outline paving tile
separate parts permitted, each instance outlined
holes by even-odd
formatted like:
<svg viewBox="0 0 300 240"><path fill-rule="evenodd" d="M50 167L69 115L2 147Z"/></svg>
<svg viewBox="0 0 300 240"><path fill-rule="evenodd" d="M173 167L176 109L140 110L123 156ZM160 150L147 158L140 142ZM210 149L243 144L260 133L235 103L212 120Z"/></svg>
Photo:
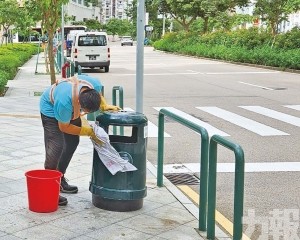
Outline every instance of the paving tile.
<svg viewBox="0 0 300 240"><path fill-rule="evenodd" d="M7 235L8 234L2 231L0 231L0 237L5 236L3 235Z"/></svg>
<svg viewBox="0 0 300 240"><path fill-rule="evenodd" d="M96 238L89 237L84 235L79 236L72 239L74 240L95 240Z"/></svg>
<svg viewBox="0 0 300 240"><path fill-rule="evenodd" d="M2 187L5 186L1 184L6 183L12 181L11 179L3 177L0 177L0 191L2 191Z"/></svg>
<svg viewBox="0 0 300 240"><path fill-rule="evenodd" d="M79 234L87 234L91 232L107 226L111 224L109 223L104 221L100 218L99 218L94 215L89 214L85 212L79 212L53 221L52 220L51 225L56 225L54 226L60 227L69 231L76 232Z"/></svg>
<svg viewBox="0 0 300 240"><path fill-rule="evenodd" d="M55 239L63 240L74 239L78 234L79 233L72 232L59 227L54 226L48 223L44 223L30 228L25 229L21 231L14 233L14 235L22 239L32 239L36 240Z"/></svg>
<svg viewBox="0 0 300 240"><path fill-rule="evenodd" d="M152 236L150 235L133 229L120 226L116 224L103 228L100 229L87 234L87 236L92 237L96 239L115 240L119 239L130 240L134 240L147 239Z"/></svg>
<svg viewBox="0 0 300 240"><path fill-rule="evenodd" d="M30 218L29 218L25 215L13 213L8 213L0 216L0 223L1 221L0 227L0 231L8 233L15 233L24 229L26 229L40 224L44 222L41 220L36 219L34 220Z"/></svg>
<svg viewBox="0 0 300 240"><path fill-rule="evenodd" d="M162 237L167 239L178 240L183 240L181 239L188 240L197 240L199 239L199 235L197 231L192 227L191 227L184 225L183 225L169 231L167 231L159 235L159 237Z"/></svg>
<svg viewBox="0 0 300 240"><path fill-rule="evenodd" d="M0 198L10 196L8 195L12 195L11 194L4 192L3 193L0 186ZM5 184L1 184L2 186Z"/></svg>
<svg viewBox="0 0 300 240"><path fill-rule="evenodd" d="M27 187L26 182L24 177L23 179L15 180L7 182L0 187L1 191L11 194L16 194L24 192L27 192Z"/></svg>
<svg viewBox="0 0 300 240"><path fill-rule="evenodd" d="M0 209L2 209L8 212L13 212L28 208L28 203L26 193L24 192L25 193L15 194L11 195L0 198ZM1 224L1 220L0 222Z"/></svg>
<svg viewBox="0 0 300 240"><path fill-rule="evenodd" d="M78 194L60 194L63 196L67 198L68 200L68 205L64 207L64 208L69 210L73 212L79 212L94 208L94 207L92 203L91 199L87 199L78 197Z"/></svg>
<svg viewBox="0 0 300 240"><path fill-rule="evenodd" d="M7 234L9 235L2 236L1 235L0 240L19 240L22 238L19 238L13 235Z"/></svg>
<svg viewBox="0 0 300 240"><path fill-rule="evenodd" d="M151 237L146 240L166 240L166 238L158 237L160 236L154 236L156 237Z"/></svg>
<svg viewBox="0 0 300 240"><path fill-rule="evenodd" d="M1 165L7 167L8 169L21 168L23 166L30 165L33 163L31 162L27 162L22 159L19 159L14 158L4 161L1 162Z"/></svg>
<svg viewBox="0 0 300 240"><path fill-rule="evenodd" d="M168 204L168 206L181 209L184 210L185 210L184 206L179 202L175 201L177 202L175 202Z"/></svg>
<svg viewBox="0 0 300 240"><path fill-rule="evenodd" d="M123 221L139 214L137 211L129 212L117 212L104 210L96 207L93 207L93 208L85 210L88 214L92 215L97 218L101 219L111 224L117 223L121 221Z"/></svg>
<svg viewBox="0 0 300 240"><path fill-rule="evenodd" d="M15 211L16 214L25 215L29 218L33 220L39 220L45 222L51 223L54 220L59 219L66 216L74 214L75 212L70 209L68 209L65 207L59 207L57 211L48 213L40 213L34 212L29 210L28 205L27 207L17 211Z"/></svg>
<svg viewBox="0 0 300 240"><path fill-rule="evenodd" d="M179 222L170 219L158 218L154 217L144 214L142 214L122 221L118 223L120 225L124 227L131 228L154 236L175 228L179 226Z"/></svg>
<svg viewBox="0 0 300 240"><path fill-rule="evenodd" d="M149 199L151 199L153 201L164 204L169 204L175 202L176 200L173 195L164 188L160 188L156 187L158 188L153 189L147 193ZM163 198L161 197L162 195L164 196Z"/></svg>
<svg viewBox="0 0 300 240"><path fill-rule="evenodd" d="M164 206L163 206L150 212L144 213L147 214L147 215L159 218L176 222L179 224L183 224L193 220L195 219L192 215L185 210L173 207L166 205Z"/></svg>

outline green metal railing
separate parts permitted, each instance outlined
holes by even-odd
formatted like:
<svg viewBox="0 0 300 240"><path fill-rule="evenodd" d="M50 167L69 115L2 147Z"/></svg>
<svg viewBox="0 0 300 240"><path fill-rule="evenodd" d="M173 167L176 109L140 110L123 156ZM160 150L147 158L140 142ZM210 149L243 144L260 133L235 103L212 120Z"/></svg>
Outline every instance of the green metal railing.
<svg viewBox="0 0 300 240"><path fill-rule="evenodd" d="M233 240L238 240L242 239L242 223L243 211L244 189L244 154L243 150L240 145L234 143L218 135L211 136L209 151L209 168L208 191L208 201L207 224L207 239L215 239L215 220L216 198L216 176L217 154L217 145L219 144L233 151L235 155L235 173L234 196L234 211Z"/></svg>
<svg viewBox="0 0 300 240"><path fill-rule="evenodd" d="M113 105L117 105L117 91L119 92L118 97L119 95L119 102L118 106L123 109L124 105L123 98L123 88L120 86L114 86L112 90L112 103ZM124 127L122 126L118 127L120 128L120 135L123 136L124 134ZM115 126L113 126L113 134L116 135L117 133L117 127Z"/></svg>
<svg viewBox="0 0 300 240"><path fill-rule="evenodd" d="M199 211L199 231L206 231L206 220L207 198L207 189L208 167L208 157L209 141L209 137L206 129L194 123L171 112L166 109L161 109L159 113L158 130L158 152L157 175L157 186L162 187L163 185L163 168L164 146L164 117L165 115L171 118L185 126L197 132L201 135L201 155L200 160L201 158L200 177L200 188Z"/></svg>

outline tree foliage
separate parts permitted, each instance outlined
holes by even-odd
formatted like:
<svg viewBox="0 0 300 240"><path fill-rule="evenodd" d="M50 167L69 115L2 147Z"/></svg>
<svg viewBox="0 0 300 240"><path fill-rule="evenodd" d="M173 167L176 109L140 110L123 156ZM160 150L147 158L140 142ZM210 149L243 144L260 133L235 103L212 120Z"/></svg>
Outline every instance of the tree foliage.
<svg viewBox="0 0 300 240"><path fill-rule="evenodd" d="M113 18L109 20L105 27L108 33L112 34L114 38L115 35L124 35L130 32L131 27L132 29L132 24L127 20L123 20L115 18Z"/></svg>
<svg viewBox="0 0 300 240"><path fill-rule="evenodd" d="M98 20L92 19L88 19L85 21L76 21L71 23L74 25L82 25L86 26L88 31L90 30L94 30L101 31L103 29L104 25L99 22Z"/></svg>
<svg viewBox="0 0 300 240"><path fill-rule="evenodd" d="M300 0L257 0L254 11L254 14L259 15L259 16L263 22L264 20L270 28L273 35L275 36L278 32L278 27L281 22L287 20L289 14L298 11L300 8Z"/></svg>
<svg viewBox="0 0 300 240"><path fill-rule="evenodd" d="M61 21L61 15L62 5L68 3L68 0L28 0L24 3L30 10L36 21L41 20L41 27L47 32L48 42L48 55L50 68L51 84L55 83L56 79L55 72L55 64L54 60L55 56L53 49L53 40L56 32L60 25Z"/></svg>
<svg viewBox="0 0 300 240"><path fill-rule="evenodd" d="M5 35L4 35L6 39L6 43L7 43L8 37L8 29L13 25L16 23L16 19L18 19L19 15L19 5L17 1L18 0L3 0L1 1L0 2L0 25L3 27Z"/></svg>
<svg viewBox="0 0 300 240"><path fill-rule="evenodd" d="M188 31L192 23L198 18L202 18L204 21L204 26L203 31L207 33L208 27L208 22L210 18L215 17L223 13L232 9L236 6L240 6L240 7L248 5L248 0L193 0L189 1L179 0L160 0L160 11L164 13L169 13L177 22L181 24L186 31Z"/></svg>

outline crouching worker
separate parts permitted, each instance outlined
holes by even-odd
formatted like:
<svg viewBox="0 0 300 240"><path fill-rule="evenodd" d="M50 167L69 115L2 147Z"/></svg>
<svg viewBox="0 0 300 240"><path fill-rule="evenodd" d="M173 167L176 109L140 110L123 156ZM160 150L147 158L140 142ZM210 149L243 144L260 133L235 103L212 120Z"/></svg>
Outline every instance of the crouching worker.
<svg viewBox="0 0 300 240"><path fill-rule="evenodd" d="M63 79L45 90L40 99L40 109L42 122L44 133L45 153L46 153L44 165L45 169L58 170L63 174L61 181L60 191L64 193L78 193L78 186L69 185L64 175L74 153L79 143L79 136L88 136L98 143L102 142L97 138L91 126L82 124L81 117L82 115L100 110L104 111L111 110L116 111L121 109L117 106L107 105L105 100L101 93L102 85L98 79L84 75L80 75L77 77L72 77L68 79ZM68 203L67 198L59 195L59 205L63 206Z"/></svg>

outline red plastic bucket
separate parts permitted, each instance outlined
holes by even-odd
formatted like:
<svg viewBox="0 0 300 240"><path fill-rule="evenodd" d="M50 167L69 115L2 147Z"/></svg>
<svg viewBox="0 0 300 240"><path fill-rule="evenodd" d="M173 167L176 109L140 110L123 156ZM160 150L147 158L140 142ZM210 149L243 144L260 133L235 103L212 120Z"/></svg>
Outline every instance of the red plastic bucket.
<svg viewBox="0 0 300 240"><path fill-rule="evenodd" d="M29 206L29 210L36 212L42 213L53 212L58 209L58 205L60 188L60 184L62 173L58 171L54 170L49 170L32 170L25 173L27 181L28 200Z"/></svg>

